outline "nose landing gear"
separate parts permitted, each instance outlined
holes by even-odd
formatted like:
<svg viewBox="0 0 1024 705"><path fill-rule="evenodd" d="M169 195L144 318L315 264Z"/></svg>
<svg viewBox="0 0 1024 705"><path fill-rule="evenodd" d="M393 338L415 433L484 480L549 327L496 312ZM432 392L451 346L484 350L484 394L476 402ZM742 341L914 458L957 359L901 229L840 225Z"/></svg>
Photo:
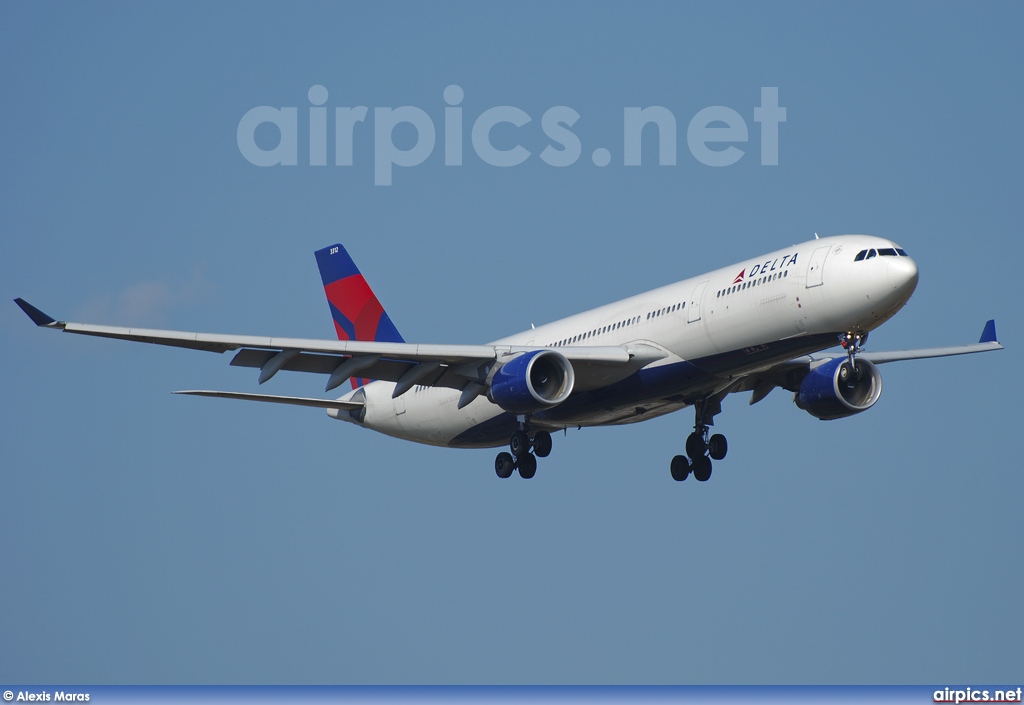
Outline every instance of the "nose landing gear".
<svg viewBox="0 0 1024 705"><path fill-rule="evenodd" d="M849 331L840 337L840 344L847 352L851 368L856 369L855 357L861 351L863 346L867 341L868 333L863 333L856 331Z"/></svg>
<svg viewBox="0 0 1024 705"><path fill-rule="evenodd" d="M509 443L509 452L500 452L495 459L495 472L499 478L508 479L516 469L523 479L531 479L536 475L538 457L547 457L552 449L552 441L550 433L541 429L531 435L527 421L524 419L520 421L520 427L512 433Z"/></svg>

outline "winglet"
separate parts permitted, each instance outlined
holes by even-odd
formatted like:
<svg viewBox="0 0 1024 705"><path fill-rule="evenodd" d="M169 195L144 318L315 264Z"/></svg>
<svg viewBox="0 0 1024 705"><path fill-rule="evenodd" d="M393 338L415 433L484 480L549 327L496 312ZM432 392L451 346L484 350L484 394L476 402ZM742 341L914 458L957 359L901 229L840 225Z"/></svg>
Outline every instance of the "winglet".
<svg viewBox="0 0 1024 705"><path fill-rule="evenodd" d="M994 319L991 319L986 323L982 334L979 343L998 342L996 332Z"/></svg>
<svg viewBox="0 0 1024 705"><path fill-rule="evenodd" d="M62 324L30 304L26 301L17 297L14 301L30 318L37 326L48 327L63 327Z"/></svg>

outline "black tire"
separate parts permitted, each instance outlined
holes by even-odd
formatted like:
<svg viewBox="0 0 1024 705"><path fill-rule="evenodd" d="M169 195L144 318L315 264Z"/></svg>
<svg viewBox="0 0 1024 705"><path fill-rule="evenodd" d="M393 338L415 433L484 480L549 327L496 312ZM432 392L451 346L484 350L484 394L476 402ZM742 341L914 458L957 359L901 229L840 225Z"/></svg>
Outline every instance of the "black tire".
<svg viewBox="0 0 1024 705"><path fill-rule="evenodd" d="M673 479L678 482L685 481L690 473L690 463L687 457L683 455L678 455L673 457L671 464L671 474Z"/></svg>
<svg viewBox="0 0 1024 705"><path fill-rule="evenodd" d="M710 457L714 460L721 460L725 458L728 450L728 445L726 437L721 434L714 434L709 440L708 448Z"/></svg>
<svg viewBox="0 0 1024 705"><path fill-rule="evenodd" d="M695 431L688 436L685 444L686 450L686 454L694 461L698 458L704 456L707 451L707 445L704 441L702 434Z"/></svg>
<svg viewBox="0 0 1024 705"><path fill-rule="evenodd" d="M537 461L535 456L531 454L527 454L518 459L518 468L520 475L523 479L531 479L535 476L537 468Z"/></svg>
<svg viewBox="0 0 1024 705"><path fill-rule="evenodd" d="M550 433L543 431L538 431L535 435L533 441L533 446L534 452L537 457L547 457L550 453L552 449L552 439Z"/></svg>
<svg viewBox="0 0 1024 705"><path fill-rule="evenodd" d="M504 479L510 478L515 468L515 463L511 454L507 452L502 452L497 455L495 462L495 471L498 477Z"/></svg>
<svg viewBox="0 0 1024 705"><path fill-rule="evenodd" d="M510 449L513 456L520 458L529 452L530 444L530 440L528 434L523 430L519 429L512 433L509 444Z"/></svg>
<svg viewBox="0 0 1024 705"><path fill-rule="evenodd" d="M701 456L693 460L692 470L694 478L700 482L705 482L710 479L712 472L712 464L711 459L706 456Z"/></svg>
<svg viewBox="0 0 1024 705"><path fill-rule="evenodd" d="M839 370L838 381L845 384L849 382L852 375L852 371L848 363L842 363Z"/></svg>

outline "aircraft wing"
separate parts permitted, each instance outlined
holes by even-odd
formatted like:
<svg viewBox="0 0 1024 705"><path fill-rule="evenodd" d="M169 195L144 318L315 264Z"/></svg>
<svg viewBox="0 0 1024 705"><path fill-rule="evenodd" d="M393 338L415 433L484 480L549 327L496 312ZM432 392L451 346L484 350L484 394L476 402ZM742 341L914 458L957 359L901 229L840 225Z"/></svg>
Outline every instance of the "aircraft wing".
<svg viewBox="0 0 1024 705"><path fill-rule="evenodd" d="M867 353L861 353L860 357L878 364L904 360L951 356L1004 349L996 337L995 323L994 319L988 321L985 326L979 342L975 344L958 346L921 349L887 352Z"/></svg>
<svg viewBox="0 0 1024 705"><path fill-rule="evenodd" d="M498 345L444 345L362 341L346 341L233 335L118 327L58 321L20 298L14 301L39 326L71 333L223 353L236 351L230 365L257 368L261 385L283 369L329 375L325 391L330 391L351 377L397 382L395 397L417 385L447 387L464 391L463 405L485 390L488 374L493 366L508 357L542 348L534 346ZM579 389L625 378L638 369L667 355L653 346L631 346L574 346L556 348L572 363Z"/></svg>
<svg viewBox="0 0 1024 705"><path fill-rule="evenodd" d="M795 358L750 375L730 391L753 391L749 404L756 403L765 397L776 386L794 390L805 371L839 357L847 357L846 350L832 353L818 353ZM985 352L1003 349L1003 345L998 342L994 319L986 322L978 343L965 345L878 352L859 352L856 358L879 364L900 361L952 356Z"/></svg>
<svg viewBox="0 0 1024 705"><path fill-rule="evenodd" d="M1002 345L997 341L994 319L986 322L984 329L978 343L965 345L880 352L864 352L858 353L857 358L878 364L915 359L923 359L976 353L1003 349ZM846 351L830 354L818 354L807 356L808 360L814 362L824 360L830 360L836 357L846 356Z"/></svg>

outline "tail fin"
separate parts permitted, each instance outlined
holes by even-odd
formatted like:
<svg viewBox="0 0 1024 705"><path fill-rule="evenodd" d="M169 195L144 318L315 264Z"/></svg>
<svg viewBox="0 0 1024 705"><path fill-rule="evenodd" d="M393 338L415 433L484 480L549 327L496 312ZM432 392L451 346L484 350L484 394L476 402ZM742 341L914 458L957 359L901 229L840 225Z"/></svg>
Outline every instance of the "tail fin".
<svg viewBox="0 0 1024 705"><path fill-rule="evenodd" d="M336 244L317 251L315 254L338 339L385 342L405 342L353 261L342 245ZM352 384L354 388L369 381L352 378Z"/></svg>

